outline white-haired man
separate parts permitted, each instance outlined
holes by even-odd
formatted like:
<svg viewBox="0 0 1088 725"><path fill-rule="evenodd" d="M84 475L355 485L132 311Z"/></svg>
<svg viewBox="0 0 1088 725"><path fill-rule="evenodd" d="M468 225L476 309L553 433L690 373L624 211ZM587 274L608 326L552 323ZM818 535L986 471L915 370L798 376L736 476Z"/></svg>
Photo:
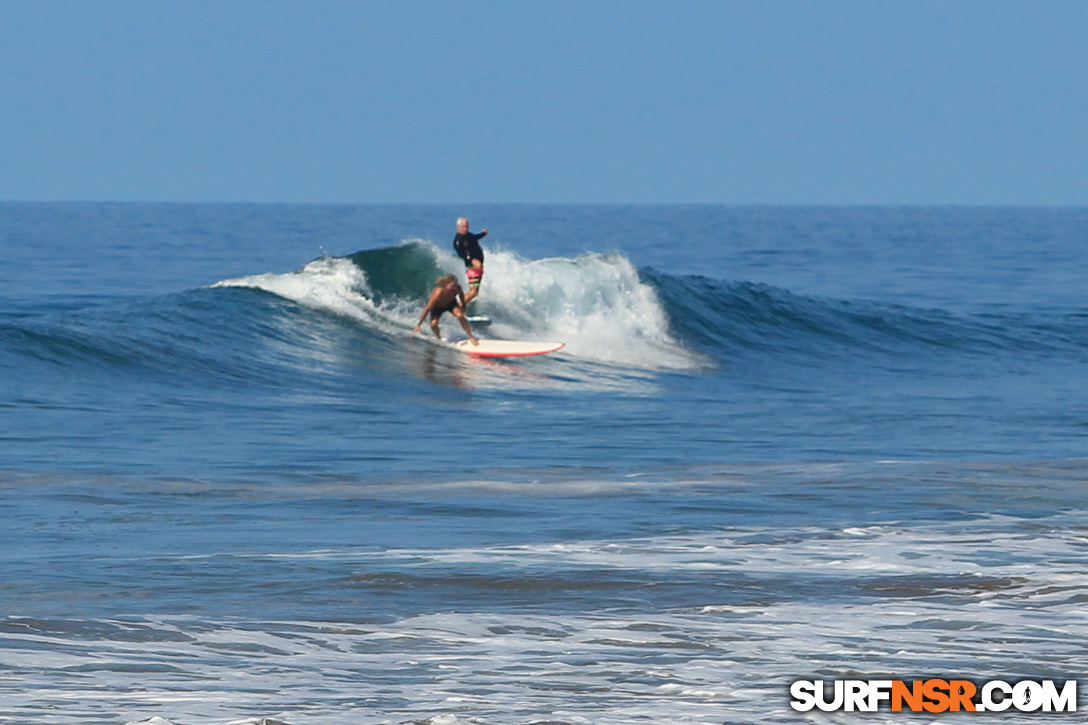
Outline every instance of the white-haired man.
<svg viewBox="0 0 1088 725"><path fill-rule="evenodd" d="M454 248L460 258L465 262L468 290L464 298L465 306L478 295L483 276L483 267L484 253L478 241L487 234L487 228L483 229L479 234L474 234L469 231L469 219L462 217L457 220L457 233L453 241Z"/></svg>

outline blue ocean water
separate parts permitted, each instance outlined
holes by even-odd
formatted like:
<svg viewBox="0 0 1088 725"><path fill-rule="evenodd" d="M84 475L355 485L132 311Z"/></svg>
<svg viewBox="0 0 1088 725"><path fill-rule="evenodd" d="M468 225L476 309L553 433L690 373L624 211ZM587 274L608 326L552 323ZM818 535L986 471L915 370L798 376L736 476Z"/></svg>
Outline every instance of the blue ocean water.
<svg viewBox="0 0 1088 725"><path fill-rule="evenodd" d="M863 677L1067 680L1084 676L1088 398L1087 209L468 205L349 206L5 203L0 213L0 723L63 723L639 723L845 722L859 716L791 710L788 687L796 679ZM486 229L487 274L475 310L493 318L480 336L566 341L561 353L512 361L476 360L410 332L435 276L462 270L449 244L459 215ZM933 722L935 717L882 712L867 720ZM1001 722L1034 722L1039 716L1004 712ZM448 316L442 332L462 334Z"/></svg>

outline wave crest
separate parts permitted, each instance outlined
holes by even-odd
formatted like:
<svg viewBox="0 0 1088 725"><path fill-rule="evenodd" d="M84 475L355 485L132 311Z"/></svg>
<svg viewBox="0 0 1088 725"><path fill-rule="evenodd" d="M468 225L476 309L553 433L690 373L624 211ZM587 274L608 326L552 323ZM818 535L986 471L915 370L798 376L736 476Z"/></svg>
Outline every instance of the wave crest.
<svg viewBox="0 0 1088 725"><path fill-rule="evenodd" d="M481 332L482 336L509 339L560 340L566 343L565 354L590 360L642 368L684 369L703 365L701 357L684 348L669 330L669 320L654 288L642 280L632 263L621 255L583 254L578 257L526 260L511 251L496 249L488 251L485 279L479 296L472 306L472 314L487 314L494 323ZM322 257L289 274L270 273L225 280L212 287L248 287L267 291L312 309L352 318L389 335L406 334L414 324L435 278L445 273L463 274L461 260L427 242L413 241L396 247L365 251L345 257ZM457 333L457 325L447 320L446 331Z"/></svg>

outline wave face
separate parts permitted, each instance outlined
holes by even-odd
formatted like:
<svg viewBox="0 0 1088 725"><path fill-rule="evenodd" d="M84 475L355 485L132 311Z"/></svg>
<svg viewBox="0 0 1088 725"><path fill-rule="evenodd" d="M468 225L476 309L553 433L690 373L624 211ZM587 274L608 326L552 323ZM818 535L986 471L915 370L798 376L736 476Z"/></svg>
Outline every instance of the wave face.
<svg viewBox="0 0 1088 725"><path fill-rule="evenodd" d="M771 285L639 269L624 255L594 253L530 260L501 249L490 252L483 289L471 312L490 316L493 324L476 329L482 337L564 341L566 346L558 359L597 366L595 374L701 371L743 363L765 367L814 366L833 359L876 368L962 364L1000 366L1014 359L1078 363L1088 358L1088 314L1075 310L1022 310L969 313L860 300L842 300L802 295ZM184 379L192 376L259 384L276 379L279 369L308 369L342 361L344 346L355 340L351 356L369 361L372 369L397 368L413 348L406 344L434 280L445 273L463 274L460 261L431 243L419 240L344 256L323 255L291 273L271 272L225 279L201 289L67 310L8 316L0 321L0 363L15 371L28 364ZM453 317L445 316L441 328L449 339L464 336ZM257 290L272 296L243 295L242 290Z"/></svg>
<svg viewBox="0 0 1088 725"><path fill-rule="evenodd" d="M681 369L698 367L702 361L672 335L667 314L653 286L644 282L631 262L621 255L585 254L577 257L525 260L514 253L501 250L490 252L481 296L472 304L472 314L487 314L493 322L481 335L505 339L555 340L566 342L565 354L591 361L646 368ZM346 257L322 257L291 273L248 276L221 281L212 287L244 287L264 290L314 310L352 319L391 337L413 327L436 277L452 272L463 280L461 261L427 242L415 241L395 247L360 252ZM456 321L446 316L444 323L447 334L460 334Z"/></svg>
<svg viewBox="0 0 1088 725"><path fill-rule="evenodd" d="M926 358L959 354L971 356L1006 355L1084 356L1088 349L1088 315L1077 312L954 313L941 309L805 296L763 283L719 280L696 275L671 275L649 268L638 270L624 255L588 253L577 256L527 260L514 253L500 250L489 253L485 283L471 313L488 315L494 323L480 334L507 339L559 340L567 342L566 355L583 360L653 370L698 370L714 362L765 357L776 363L808 363L829 356L888 356ZM463 272L459 260L428 242L413 241L398 246L360 252L344 257L323 256L292 273L269 273L223 280L212 288L238 287L260 289L315 311L346 318L386 338L402 337L414 324L434 280L443 274ZM445 317L442 330L451 338L462 335L453 317Z"/></svg>
<svg viewBox="0 0 1088 725"><path fill-rule="evenodd" d="M940 309L803 296L772 286L747 282L730 282L697 276L673 276L648 270L644 274L664 302L673 330L688 345L721 353L765 353L794 359L836 353L923 356L956 353L975 355L1033 354L1082 356L1088 351L1088 314L1076 311L956 314Z"/></svg>

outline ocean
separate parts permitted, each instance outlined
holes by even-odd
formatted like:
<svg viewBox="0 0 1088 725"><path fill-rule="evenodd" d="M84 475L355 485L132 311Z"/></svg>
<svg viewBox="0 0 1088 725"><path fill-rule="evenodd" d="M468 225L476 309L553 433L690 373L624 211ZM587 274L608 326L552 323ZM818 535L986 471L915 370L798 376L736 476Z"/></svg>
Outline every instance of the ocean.
<svg viewBox="0 0 1088 725"><path fill-rule="evenodd" d="M1088 374L1088 208L495 205L307 205L0 202L0 723L190 725L253 724L573 725L909 722L1081 722L1079 713L1009 710L996 714L794 709L790 685L801 680L1082 680L1088 677ZM464 271L450 244L460 215L485 236L486 276L472 311L492 318L480 337L565 341L560 353L516 360L473 359L411 330L436 276ZM464 335L449 315L441 326L449 339Z"/></svg>

